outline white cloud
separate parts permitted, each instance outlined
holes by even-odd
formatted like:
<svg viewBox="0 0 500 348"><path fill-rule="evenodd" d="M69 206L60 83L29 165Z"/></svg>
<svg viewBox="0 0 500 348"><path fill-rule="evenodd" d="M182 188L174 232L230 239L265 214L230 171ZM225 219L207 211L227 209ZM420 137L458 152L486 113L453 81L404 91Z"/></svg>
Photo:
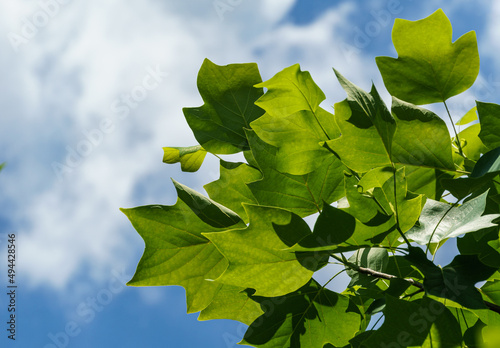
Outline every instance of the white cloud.
<svg viewBox="0 0 500 348"><path fill-rule="evenodd" d="M170 2L156 1L125 3L115 0L104 2L93 0L83 2L69 2L27 43L16 54L6 39L0 45L0 50L9 53L0 57L3 80L0 84L6 92L1 97L5 113L0 130L0 146L7 149L8 168L0 175L1 205L20 236L20 271L31 285L66 289L70 282L104 281L113 269L124 267L133 268L142 249L142 242L118 208L151 203L173 204L176 200L168 176L199 189L204 180L215 180L217 165L216 160L210 160L198 176L179 176L178 168L161 164L161 146L191 146L195 141L182 115L182 107L200 105L202 101L196 90L196 74L204 58L208 57L218 64L257 61L266 80L285 67L300 61L303 70L308 70L328 96L329 105L346 97L335 80L331 67L335 67L350 79L369 89L368 81L378 75L373 59L360 50L347 55L343 28L348 27L350 15L358 9L347 1L327 11L313 23L299 27L291 23L277 24L293 5L294 1L242 1L220 19L211 1ZM66 165L67 147L75 150L86 138L82 132L96 130L104 118L109 118L115 129L104 136L62 181L58 180L50 165L56 161ZM169 74L123 120L111 110L111 105L124 94L128 94L142 84L149 68L159 66ZM2 32L19 31L23 18L39 10L36 6L22 8L0 3L0 28ZM138 198L137 189L145 186L157 188ZM81 276L82 269L89 270L86 278Z"/></svg>

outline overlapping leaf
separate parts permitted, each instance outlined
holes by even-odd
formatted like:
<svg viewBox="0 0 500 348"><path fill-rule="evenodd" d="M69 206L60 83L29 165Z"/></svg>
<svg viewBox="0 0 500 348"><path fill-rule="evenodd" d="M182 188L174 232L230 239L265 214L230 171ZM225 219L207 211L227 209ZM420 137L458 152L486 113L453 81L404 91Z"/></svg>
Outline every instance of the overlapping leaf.
<svg viewBox="0 0 500 348"><path fill-rule="evenodd" d="M479 72L479 57L475 32L469 32L452 43L452 27L450 22L441 9L424 19L415 22L396 18L392 34L392 39L399 58L377 57L376 61L386 86L390 94L408 102L418 105L444 101L451 97L461 93L471 87L476 79Z"/></svg>
<svg viewBox="0 0 500 348"><path fill-rule="evenodd" d="M457 303L468 308L475 309L482 309L487 308L484 303L479 292L475 287L476 283L488 279L491 275L495 273L496 269L483 264L475 255L457 255L451 263L442 268L435 265L434 263L427 259L425 253L420 248L412 247L409 254L405 258L416 266L424 275L424 287L426 292L431 295L452 300Z"/></svg>
<svg viewBox="0 0 500 348"><path fill-rule="evenodd" d="M318 105L325 99L325 95L314 82L308 72L302 72L298 63L280 72L267 81L256 86L269 89L255 104L266 110L266 114L251 124L258 137L267 143L276 147L276 170L283 172L298 175L308 174L318 168L326 160L331 161L333 156L329 151L320 145L320 142L339 137L339 130L335 123L333 115L323 109Z"/></svg>
<svg viewBox="0 0 500 348"><path fill-rule="evenodd" d="M255 204L259 204L247 184L259 180L262 176L261 171L243 163L236 163L226 162L221 160L220 167L220 179L203 186L211 198L234 211L248 224L248 218L242 204L244 203Z"/></svg>
<svg viewBox="0 0 500 348"><path fill-rule="evenodd" d="M382 326L365 340L361 346L366 348L395 346L402 347L426 347L457 348L462 347L462 337L460 327L456 319L445 306L434 300L427 298L411 302L397 299L387 295L386 302L387 304L384 311L385 320Z"/></svg>
<svg viewBox="0 0 500 348"><path fill-rule="evenodd" d="M248 184L248 186L259 204L283 208L303 217L321 211L324 202L329 204L344 196L343 171L345 167L342 163L332 156L313 172L303 175L295 175L283 173L276 170L276 156L277 148L264 142L252 131L247 131L247 135L255 159L263 175L262 179Z"/></svg>
<svg viewBox="0 0 500 348"><path fill-rule="evenodd" d="M469 233L496 226L492 221L500 217L500 214L492 214L481 216L485 210L487 191L479 196L466 202L460 206L456 206L432 200L427 200L419 219L419 224L406 233L406 237L421 245L425 245L429 243L437 244L446 239L457 237L465 233Z"/></svg>
<svg viewBox="0 0 500 348"><path fill-rule="evenodd" d="M243 128L250 128L249 124L264 113L254 102L263 94L262 88L255 88L254 85L262 81L256 64L232 64L225 66L219 66L206 59L201 68L198 75L198 88L205 104L200 107L183 109L186 120L200 145L209 152L224 154L234 153L248 149L248 145Z"/></svg>
<svg viewBox="0 0 500 348"><path fill-rule="evenodd" d="M277 236L273 225L287 226L292 222L301 224L292 227L308 233L309 227L303 220L294 218L292 213L282 209L251 205L244 205L250 220L248 227L244 229L235 229L230 231L204 234L217 248L230 263L227 269L219 280L223 283L242 287L256 289L255 295L268 297L281 296L296 290L308 282L314 271L303 267L303 260L299 260L295 254L285 250L288 246Z"/></svg>
<svg viewBox="0 0 500 348"><path fill-rule="evenodd" d="M350 299L322 287L313 280L294 292L282 297L266 298L255 298L266 312L252 324L251 324L241 344L249 344L255 347L285 347L289 348L310 347L322 347L329 343L337 347L346 345L358 330L360 323L360 316L348 310Z"/></svg>
<svg viewBox="0 0 500 348"><path fill-rule="evenodd" d="M486 146L490 149L494 149L500 147L500 105L495 104L491 103L487 103L477 102L477 110L479 117L481 125L481 132L478 134L485 146Z"/></svg>

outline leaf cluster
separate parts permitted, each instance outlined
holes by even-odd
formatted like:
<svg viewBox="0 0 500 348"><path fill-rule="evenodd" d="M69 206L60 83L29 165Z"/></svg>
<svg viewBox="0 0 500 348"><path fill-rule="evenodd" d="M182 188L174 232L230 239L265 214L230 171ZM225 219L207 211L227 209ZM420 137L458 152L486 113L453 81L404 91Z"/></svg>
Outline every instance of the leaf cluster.
<svg viewBox="0 0 500 348"><path fill-rule="evenodd" d="M241 343L256 347L499 347L500 303L500 245L498 221L500 217L500 105L480 102L461 118L451 135L444 119L422 105L444 103L447 117L452 121L446 100L471 88L479 72L479 58L475 32L469 32L452 43L452 26L442 9L419 21L396 20L392 36L398 57L376 57L376 62L393 103L388 108L374 85L368 93L333 70L347 97L334 105L333 114L320 106L326 97L308 72L293 64L263 83L256 64L233 64L221 67L205 59L198 76L198 88L205 104L184 109L184 115L199 144L190 148L164 147L166 163L180 163L183 171L197 171L207 154L220 155L243 153L246 162L220 161L220 178L204 186L208 197L173 180L179 198L174 206L152 205L123 210L145 242L145 251L129 286L182 285L186 290L188 313L200 312L199 320L232 319L249 325ZM339 263L352 280L341 294L329 288L338 273L321 285L313 274L331 263ZM435 254L446 243L457 243L459 252L450 264L441 266L434 263ZM374 321L383 317L383 324Z"/></svg>

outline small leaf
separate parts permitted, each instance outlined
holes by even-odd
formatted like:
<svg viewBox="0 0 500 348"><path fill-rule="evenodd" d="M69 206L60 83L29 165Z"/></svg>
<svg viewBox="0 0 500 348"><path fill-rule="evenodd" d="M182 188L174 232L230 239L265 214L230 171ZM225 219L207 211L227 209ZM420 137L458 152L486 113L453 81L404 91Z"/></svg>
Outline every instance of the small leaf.
<svg viewBox="0 0 500 348"><path fill-rule="evenodd" d="M462 125L465 125L477 120L478 118L477 111L477 107L474 107L466 113L459 121L454 124L460 126Z"/></svg>
<svg viewBox="0 0 500 348"><path fill-rule="evenodd" d="M201 166L207 153L202 147L198 145L199 146L185 147L164 147L163 149L164 151L163 162L168 164L181 163L181 170L185 172L196 172Z"/></svg>
<svg viewBox="0 0 500 348"><path fill-rule="evenodd" d="M304 347L322 347L329 343L337 347L345 346L359 329L360 321L360 316L348 310L350 300L345 296L338 294L320 286L316 281L312 280L307 284L294 292L281 297L267 298L253 298L261 304L265 312L260 318L250 325L241 344L247 344L257 347L269 348L274 347L288 347L293 348Z"/></svg>
<svg viewBox="0 0 500 348"><path fill-rule="evenodd" d="M250 128L249 124L264 113L254 102L264 94L262 88L255 88L254 85L262 82L256 63L242 64L232 64L225 66L218 66L206 58L198 74L198 88L205 104L198 108L183 108L185 117L197 140L203 148L212 153L225 154L235 153L249 149L243 128Z"/></svg>
<svg viewBox="0 0 500 348"><path fill-rule="evenodd" d="M479 196L466 202L462 206L454 207L449 204L428 199L423 209L419 220L419 224L406 233L406 237L421 245L425 245L429 243L438 243L445 239L456 237L462 234L474 232L491 227L496 226L492 221L500 217L500 214L493 214L481 216L485 210L487 191Z"/></svg>
<svg viewBox="0 0 500 348"><path fill-rule="evenodd" d="M208 233L204 235L216 246L229 262L229 266L219 280L223 283L256 290L255 295L268 297L281 296L296 290L308 282L314 272L305 268L295 254L284 250L288 246L277 236L273 225L288 225L293 218L293 214L285 210L274 208L250 205L244 205L251 223L246 228L217 233ZM302 230L306 233L310 233L307 223L299 218L301 225L294 227Z"/></svg>
<svg viewBox="0 0 500 348"><path fill-rule="evenodd" d="M383 78L386 87L390 94L398 98L418 105L442 102L453 96L460 94L472 86L479 72L479 56L475 32L466 33L452 44L452 27L450 21L440 8L427 18L416 21L396 19L392 33L392 39L398 55L397 59L386 57L377 57L376 61Z"/></svg>
<svg viewBox="0 0 500 348"><path fill-rule="evenodd" d="M383 248L364 248L356 251L348 260L350 262L358 266L370 269L379 272L385 272L388 264L389 256L387 250ZM359 285L364 286L369 283L378 281L378 279L366 274L360 273L348 267L346 267L348 275L352 278L349 286Z"/></svg>
<svg viewBox="0 0 500 348"><path fill-rule="evenodd" d="M483 153L488 152L488 148L483 144L479 136L481 129L481 124L473 124L459 133L459 138L462 144L462 148L464 153L467 158L473 161L478 161Z"/></svg>

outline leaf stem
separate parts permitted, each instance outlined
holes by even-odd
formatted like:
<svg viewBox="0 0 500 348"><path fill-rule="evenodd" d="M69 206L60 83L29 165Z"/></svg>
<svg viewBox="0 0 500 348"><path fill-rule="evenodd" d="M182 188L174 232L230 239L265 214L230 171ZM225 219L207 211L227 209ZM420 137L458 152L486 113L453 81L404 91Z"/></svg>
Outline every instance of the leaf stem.
<svg viewBox="0 0 500 348"><path fill-rule="evenodd" d="M459 136L456 129L454 122L448 107L446 102L447 101L443 100L444 105L448 115L455 134L455 142L458 147L459 153L462 157L465 157L463 152Z"/></svg>
<svg viewBox="0 0 500 348"><path fill-rule="evenodd" d="M391 164L393 169L393 173L394 193L395 215L396 221L396 227L401 236L405 242L408 246L408 248L411 248L411 245L408 239L403 232L400 227L399 218L398 206L397 199L397 186L396 177L397 171L395 165L391 161Z"/></svg>

